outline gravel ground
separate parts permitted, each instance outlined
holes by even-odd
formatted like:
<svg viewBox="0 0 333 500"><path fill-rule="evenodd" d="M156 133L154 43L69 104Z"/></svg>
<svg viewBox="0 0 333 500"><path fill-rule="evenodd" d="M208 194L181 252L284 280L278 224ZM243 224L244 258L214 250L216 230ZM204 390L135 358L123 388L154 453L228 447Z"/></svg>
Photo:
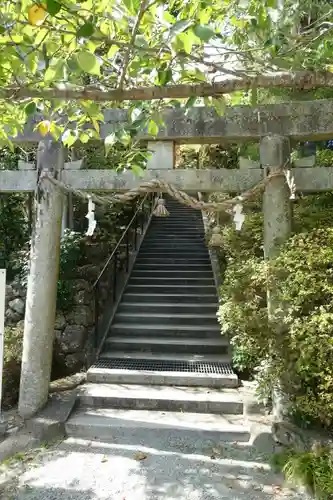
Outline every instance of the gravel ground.
<svg viewBox="0 0 333 500"><path fill-rule="evenodd" d="M172 434L166 439L148 431L139 441L136 434L111 443L105 443L75 439L68 439L49 448L17 457L13 461L2 466L2 485L0 481L0 500L188 500L273 500L277 499L294 500L300 499L305 500L305 496L292 491L283 487L282 478L272 472L268 464L268 457L247 445L234 443L224 444L215 447L213 443L198 441L190 445L182 443L182 438L172 439Z"/></svg>

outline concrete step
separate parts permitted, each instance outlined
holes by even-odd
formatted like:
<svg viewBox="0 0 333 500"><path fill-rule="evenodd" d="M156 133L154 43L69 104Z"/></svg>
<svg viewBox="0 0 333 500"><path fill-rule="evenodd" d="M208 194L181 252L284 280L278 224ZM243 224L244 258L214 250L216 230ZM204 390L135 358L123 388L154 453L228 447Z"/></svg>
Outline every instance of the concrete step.
<svg viewBox="0 0 333 500"><path fill-rule="evenodd" d="M175 236L161 237L155 237L155 236L146 239L143 244L146 245L156 245L160 246L165 245L165 246L172 245L176 245L177 247L186 246L202 246L206 247L206 238L191 237L187 237L183 236L179 238Z"/></svg>
<svg viewBox="0 0 333 500"><path fill-rule="evenodd" d="M115 351L117 350L109 351L106 350L101 352L100 359L101 361L118 359L125 360L147 360L162 363L166 361L185 363L191 364L196 363L218 363L229 364L231 363L231 359L230 355L217 355L182 353L165 353L161 352L149 353L150 352L141 353L137 351L129 351L125 353L122 351Z"/></svg>
<svg viewBox="0 0 333 500"><path fill-rule="evenodd" d="M152 257L158 257L162 255L165 256L172 257L176 258L180 256L186 256L190 254L196 258L204 258L209 256L207 248L203 246L198 249L197 248L191 249L191 247L187 248L177 248L174 246L169 248L165 247L161 247L157 249L147 247L145 248L140 248L139 255L141 257L151 258Z"/></svg>
<svg viewBox="0 0 333 500"><path fill-rule="evenodd" d="M204 233L204 227L203 222L198 219L192 218L194 219L189 219L185 221L181 219L177 220L168 220L158 221L158 223L151 223L149 231L153 231L155 230L166 231L167 229L180 231L183 230L196 230Z"/></svg>
<svg viewBox="0 0 333 500"><path fill-rule="evenodd" d="M198 271L203 272L203 271L212 273L212 268L210 263L194 264L190 264L185 262L181 263L173 263L163 262L161 258L161 263L143 263L136 261L133 272L140 271L144 272L145 271L149 272L164 271L171 272L194 271Z"/></svg>
<svg viewBox="0 0 333 500"><path fill-rule="evenodd" d="M228 354L229 347L228 342L218 338L174 338L158 337L151 335L146 336L134 335L135 334L127 335L125 331L122 336L117 337L112 335L106 339L105 346L105 350L110 350L115 349L123 352L136 350L139 352L160 352L181 353L204 354ZM117 331L117 324L113 327Z"/></svg>
<svg viewBox="0 0 333 500"><path fill-rule="evenodd" d="M138 284L143 285L162 285L160 286L167 285L165 286L174 285L189 285L196 286L214 285L214 281L212 276L208 278L204 277L184 277L181 275L178 277L143 277L131 276L129 281L129 285L134 285Z"/></svg>
<svg viewBox="0 0 333 500"><path fill-rule="evenodd" d="M145 386L130 384L94 384L88 383L78 388L78 402L81 407L148 410L187 412L221 414L243 414L244 407L244 403L242 395L237 389L221 389L223 390L192 387L179 387L145 385Z"/></svg>
<svg viewBox="0 0 333 500"><path fill-rule="evenodd" d="M147 294L169 294L202 295L210 295L208 296L216 295L216 289L215 285L189 285L191 284L178 285L174 284L170 285L137 284L130 283L126 288L126 293Z"/></svg>
<svg viewBox="0 0 333 500"><path fill-rule="evenodd" d="M173 291L169 293L164 293L160 291L156 293L147 292L142 294L140 289L135 292L131 292L126 288L125 294L123 296L123 301L127 303L132 303L132 302L145 304L147 303L164 304L172 304L176 302L180 304L188 303L190 302L196 304L199 309L201 304L213 303L214 302L218 303L216 292L216 288L213 292L202 294L193 292L192 294L180 293Z"/></svg>
<svg viewBox="0 0 333 500"><path fill-rule="evenodd" d="M203 252L207 251L206 246L202 243L193 243L189 242L182 244L171 242L168 243L162 242L154 244L148 243L143 244L140 249L140 252L146 251L163 252L173 253L175 251L184 253L185 252L191 253L192 252Z"/></svg>
<svg viewBox="0 0 333 500"><path fill-rule="evenodd" d="M220 344L212 338L202 338L200 346L200 340L199 338L195 344L195 339L189 337L175 340L172 338L141 337L127 336L121 337L109 337L105 343L105 350L111 350L116 349L117 351L130 352L136 351L140 353L185 353L194 355L199 354L213 354L228 355L229 346L227 345ZM216 342L207 343L207 341L214 341Z"/></svg>
<svg viewBox="0 0 333 500"><path fill-rule="evenodd" d="M238 387L239 383L237 375L233 373L229 363L230 359L226 356L220 356L220 362L188 362L184 354L185 362L178 359L172 359L171 363L165 358L171 354L165 353L158 354L162 359L147 358L147 354L136 353L136 356L140 355L140 358L134 358L132 354L118 358L113 357L114 353L121 354L117 351L113 352L109 351L110 357L101 358L96 364L89 368L87 375L87 381L93 383L120 383L150 385L187 386L212 387L219 388L224 387L229 388L234 387ZM157 354L150 354L148 355L157 357ZM182 355L177 354L178 358ZM224 364L221 360L225 360Z"/></svg>
<svg viewBox="0 0 333 500"><path fill-rule="evenodd" d="M182 339L186 336L186 340L192 337L193 339L210 338L216 339L219 341L224 342L225 337L222 336L220 330L220 326L216 323L212 325L202 325L170 324L165 324L157 322L154 324L150 324L142 321L141 323L128 323L123 319L122 323L117 321L117 317L115 322L110 329L110 336L118 336L129 335L134 337L138 336L153 337L160 337L161 339L170 338L177 338Z"/></svg>
<svg viewBox="0 0 333 500"><path fill-rule="evenodd" d="M190 278L194 278L198 279L203 278L213 279L213 274L211 269L203 270L199 269L197 270L179 269L175 268L163 270L164 269L138 269L135 267L131 275L133 277L141 277L145 278L154 277L158 279L166 277L172 278L173 277Z"/></svg>
<svg viewBox="0 0 333 500"><path fill-rule="evenodd" d="M146 239L153 238L159 239L163 239L170 238L178 240L180 238L193 238L204 239L204 233L199 231L195 228L193 229L178 229L166 231L165 229L162 230L156 229L147 233Z"/></svg>
<svg viewBox="0 0 333 500"><path fill-rule="evenodd" d="M181 229L168 230L164 229L161 230L157 229L151 231L147 233L146 239L156 239L162 241L169 238L174 240L185 239L189 238L192 239L196 239L203 240L205 235L201 232L194 228L189 230Z"/></svg>
<svg viewBox="0 0 333 500"><path fill-rule="evenodd" d="M207 265L211 267L211 263L208 252L202 257L182 256L172 256L168 255L162 256L158 254L156 257L156 255L145 257L139 254L137 259L134 266L137 266L143 264L152 264L157 265L155 264L180 265L186 265L184 264L193 265Z"/></svg>
<svg viewBox="0 0 333 500"><path fill-rule="evenodd" d="M193 448L193 442L203 442L208 441L207 448L211 447L211 442L217 443L222 442L248 442L250 438L250 426L243 416L229 415L222 416L211 414L188 413L139 410L124 410L103 408L101 409L85 409L76 411L66 423L66 432L70 437L109 441L126 444L145 442L144 436L149 435L153 440L155 436L168 442L181 441L183 446Z"/></svg>
<svg viewBox="0 0 333 500"><path fill-rule="evenodd" d="M180 329L183 325L187 325L189 329L190 327L195 326L197 330L205 330L209 325L215 333L220 331L220 327L217 320L216 313L206 313L200 312L198 315L198 306L197 310L191 313L185 313L177 311L178 310L173 311L172 315L164 312L155 313L147 311L134 312L132 309L130 312L122 312L118 310L115 317L115 323L120 323L127 324L131 328L133 324L140 327L149 325L161 325L162 328L170 328L177 324Z"/></svg>
<svg viewBox="0 0 333 500"><path fill-rule="evenodd" d="M118 312L125 314L130 314L143 313L152 314L156 313L161 314L168 314L169 316L173 314L190 314L198 312L198 304L194 303L176 303L178 302L170 303L160 303L148 302L144 303L140 302L124 302L119 305ZM216 315L218 307L217 303L211 302L213 303L200 304L200 313L207 314L213 314L216 320Z"/></svg>
<svg viewBox="0 0 333 500"><path fill-rule="evenodd" d="M169 218L171 219L177 216L181 217L185 217L186 216L187 218L192 217L202 218L201 211L194 209L190 207L169 205L167 204L166 206L169 211L170 209L170 214L167 218L166 216L165 219Z"/></svg>
<svg viewBox="0 0 333 500"><path fill-rule="evenodd" d="M186 248L190 246L195 248L206 247L205 240L197 238L183 238L179 240L175 238L168 238L164 239L160 238L150 238L146 239L142 245L142 248L149 247L163 247L175 246L179 248L185 247Z"/></svg>

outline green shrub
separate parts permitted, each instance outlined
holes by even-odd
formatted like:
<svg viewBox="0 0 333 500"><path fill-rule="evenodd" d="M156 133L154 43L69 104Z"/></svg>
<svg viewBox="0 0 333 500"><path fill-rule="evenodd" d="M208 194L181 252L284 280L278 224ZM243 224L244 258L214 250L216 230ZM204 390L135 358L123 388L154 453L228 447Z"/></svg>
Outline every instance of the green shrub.
<svg viewBox="0 0 333 500"><path fill-rule="evenodd" d="M68 310L72 305L72 291L70 279L73 275L73 271L79 266L84 256L85 237L81 234L70 230L66 230L61 240L60 249L59 276L57 292L57 307L62 310ZM14 273L19 279L21 283L26 285L29 273L29 266L30 252L29 248L25 247L12 255L11 267Z"/></svg>
<svg viewBox="0 0 333 500"><path fill-rule="evenodd" d="M4 337L4 355L3 378L3 398L2 402L5 409L14 405L18 399L21 367L22 347L24 322L22 321L13 327L6 327Z"/></svg>
<svg viewBox="0 0 333 500"><path fill-rule="evenodd" d="M320 149L322 150L317 150L316 155L316 165L319 166L328 167L333 166L333 152L332 150L324 149Z"/></svg>
<svg viewBox="0 0 333 500"><path fill-rule="evenodd" d="M306 488L307 492L314 496L318 500L327 500L333 497L333 457L332 450L327 446L314 445L310 451L300 452L289 450L273 456L273 464L278 470L283 472L287 481L297 486L302 486Z"/></svg>
<svg viewBox="0 0 333 500"><path fill-rule="evenodd" d="M237 233L230 225L223 228L224 244L224 255L227 259L224 281L220 291L221 301L219 312L222 334L228 334L234 347L233 360L236 371L249 373L256 377L259 395L265 400L269 398L272 387L277 379L282 380L285 391L290 395L293 415L305 423L319 422L327 426L333 425L333 319L333 230L330 226L332 218L333 196L329 194L304 198L295 207L295 231L300 231L303 224L307 231L295 233L281 249L280 254L270 266L270 279L274 281L275 291L284 308L284 318L278 335L268 322L266 303L267 267L263 259L262 242L262 215L257 213L247 216L243 230Z"/></svg>

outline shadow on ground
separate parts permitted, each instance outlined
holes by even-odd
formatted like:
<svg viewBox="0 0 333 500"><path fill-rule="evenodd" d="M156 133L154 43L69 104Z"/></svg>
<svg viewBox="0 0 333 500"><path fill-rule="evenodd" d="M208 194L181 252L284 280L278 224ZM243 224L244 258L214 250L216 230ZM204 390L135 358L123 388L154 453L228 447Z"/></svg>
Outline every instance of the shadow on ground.
<svg viewBox="0 0 333 500"><path fill-rule="evenodd" d="M53 449L48 450L41 456L35 458L17 480L16 487L11 496L0 497L7 500L177 500L266 500L283 498L287 500L305 499L303 495L283 489L281 477L276 476L270 469L266 459L252 446L220 443L214 446L206 441L202 443L198 439L190 448L170 435L168 439L146 431L144 439L124 429L124 435L109 443L105 443L68 439Z"/></svg>

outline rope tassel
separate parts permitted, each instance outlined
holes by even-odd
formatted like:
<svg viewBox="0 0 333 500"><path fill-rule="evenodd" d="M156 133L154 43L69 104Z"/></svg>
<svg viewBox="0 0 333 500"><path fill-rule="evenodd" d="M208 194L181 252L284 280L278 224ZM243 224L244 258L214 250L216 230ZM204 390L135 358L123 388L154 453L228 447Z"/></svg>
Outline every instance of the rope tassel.
<svg viewBox="0 0 333 500"><path fill-rule="evenodd" d="M169 213L165 206L165 201L163 198L159 198L157 201L157 205L154 211L153 210L153 215L159 217L165 217L169 215Z"/></svg>

